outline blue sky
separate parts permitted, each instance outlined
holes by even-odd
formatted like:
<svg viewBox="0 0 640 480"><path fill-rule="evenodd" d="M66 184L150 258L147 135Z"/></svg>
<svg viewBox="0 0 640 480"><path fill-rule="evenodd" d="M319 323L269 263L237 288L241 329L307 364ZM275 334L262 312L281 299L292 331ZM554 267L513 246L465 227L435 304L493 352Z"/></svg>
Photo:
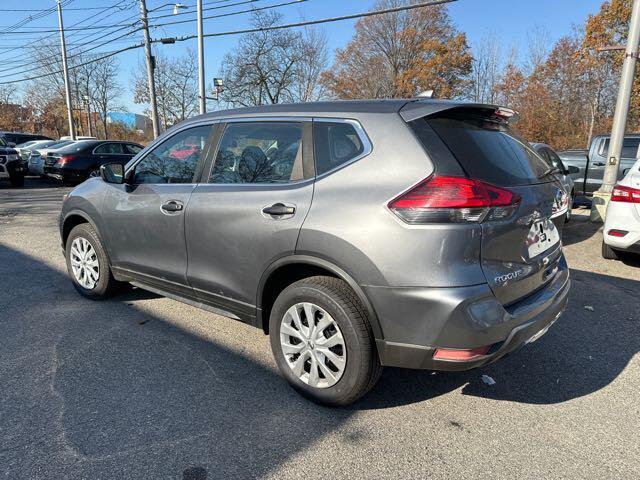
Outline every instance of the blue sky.
<svg viewBox="0 0 640 480"><path fill-rule="evenodd" d="M571 31L572 25L582 25L589 14L597 12L603 0L459 0L449 6L451 17L457 28L468 35L469 42L473 46L485 35L494 35L506 51L514 45L524 51L532 31L543 28L548 34L550 43ZM287 21L296 21L303 18L308 20L349 14L369 10L373 5L375 0L308 0L297 4L278 8ZM4 9L45 9L55 5L54 0L0 0L0 31L27 17L29 12L9 12ZM206 64L206 76L208 80L217 74L223 55L235 46L239 39L238 35L205 40ZM144 106L132 104L132 96L129 89L131 73L143 59L142 49L119 55L122 69L121 81L125 89L120 102L131 111L141 112ZM64 11L64 20L66 28L100 10L78 11L71 8L113 5L118 0L73 0ZM327 35L331 51L346 44L353 34L354 20L322 25ZM248 26L248 14L205 21L205 32L211 32L240 29ZM153 38L194 34L196 28L194 23L168 26L153 29L151 34ZM135 16L139 12L135 7L125 11L106 14L96 17L97 25L111 25ZM20 31L31 31L26 27L57 28L57 18L54 13L20 27ZM167 55L178 55L188 48L197 48L194 40L170 45L157 46ZM22 45L26 39L33 39L37 34L0 35L0 45ZM83 48L81 37L92 31L70 31L67 40L71 53ZM251 5L239 5L204 13L210 15L246 9ZM120 48L139 40L123 39L101 50ZM0 49L0 56L7 58L15 57L21 50ZM147 6L151 10L169 2L162 0L147 0ZM194 16L182 15L155 20L155 24ZM258 0L254 5L266 5L283 2L283 0ZM172 11L166 7L155 15L168 15ZM122 5L135 5L135 0L123 0ZM195 5L195 0L181 0L184 4ZM203 0L206 5L217 6L209 0ZM91 20L74 28L90 25ZM242 0L228 0L232 4Z"/></svg>

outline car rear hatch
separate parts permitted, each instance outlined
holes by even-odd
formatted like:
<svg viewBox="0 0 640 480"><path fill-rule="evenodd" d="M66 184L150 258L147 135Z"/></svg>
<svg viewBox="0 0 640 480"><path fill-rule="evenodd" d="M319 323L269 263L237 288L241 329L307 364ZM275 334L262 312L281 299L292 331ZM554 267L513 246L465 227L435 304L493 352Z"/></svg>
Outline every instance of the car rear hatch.
<svg viewBox="0 0 640 480"><path fill-rule="evenodd" d="M426 122L444 143L460 165L466 177L487 187L495 186L497 191L508 191L514 193L510 209L492 209L480 220L482 232L480 262L487 281L497 299L504 305L512 304L538 290L555 277L562 254L561 234L568 198L558 178L550 170L550 166L529 147L508 125L513 112L488 106L462 106L453 104L426 116L410 120L416 122Z"/></svg>

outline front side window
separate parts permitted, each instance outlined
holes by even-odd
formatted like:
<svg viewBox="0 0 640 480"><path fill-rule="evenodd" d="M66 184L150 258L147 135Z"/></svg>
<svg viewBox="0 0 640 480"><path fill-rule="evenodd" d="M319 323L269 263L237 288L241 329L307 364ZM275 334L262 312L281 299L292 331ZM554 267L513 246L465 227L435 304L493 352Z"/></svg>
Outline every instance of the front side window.
<svg viewBox="0 0 640 480"><path fill-rule="evenodd" d="M302 179L302 124L295 122L249 122L247 123L231 123L226 128L219 147L209 180L210 183L236 184L243 183L265 184L284 183Z"/></svg>
<svg viewBox="0 0 640 480"><path fill-rule="evenodd" d="M133 178L133 184L193 183L196 169L211 131L212 125L206 125L183 130L164 141L145 156L135 167Z"/></svg>
<svg viewBox="0 0 640 480"><path fill-rule="evenodd" d="M351 123L341 122L321 122L316 121L314 124L314 136L315 152L316 174L320 175L354 159L364 153L365 148L360 137L357 132L355 127Z"/></svg>

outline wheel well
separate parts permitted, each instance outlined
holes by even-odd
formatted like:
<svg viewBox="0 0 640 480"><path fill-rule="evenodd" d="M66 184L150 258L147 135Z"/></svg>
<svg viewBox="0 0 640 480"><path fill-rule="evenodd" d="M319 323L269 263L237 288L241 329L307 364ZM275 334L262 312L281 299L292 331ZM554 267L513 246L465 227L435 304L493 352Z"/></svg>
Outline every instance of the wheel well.
<svg viewBox="0 0 640 480"><path fill-rule="evenodd" d="M63 245L65 245L68 237L72 229L78 225L84 223L89 223L87 219L80 215L72 215L65 219L63 227L62 237Z"/></svg>
<svg viewBox="0 0 640 480"><path fill-rule="evenodd" d="M262 327L265 334L269 334L269 320L271 311L277 297L286 287L299 280L310 277L319 275L337 277L334 273L322 267L316 265L300 263L288 264L280 267L270 274L264 285L261 298L262 322Z"/></svg>

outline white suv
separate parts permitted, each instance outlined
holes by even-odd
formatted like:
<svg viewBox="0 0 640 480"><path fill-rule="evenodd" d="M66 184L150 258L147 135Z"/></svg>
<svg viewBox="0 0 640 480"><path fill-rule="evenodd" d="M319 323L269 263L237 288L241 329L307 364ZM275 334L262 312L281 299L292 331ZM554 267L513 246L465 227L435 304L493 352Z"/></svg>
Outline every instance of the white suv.
<svg viewBox="0 0 640 480"><path fill-rule="evenodd" d="M640 160L638 160L619 183L615 186L607 210L603 236L602 256L607 259L618 259L618 251L626 251L640 253Z"/></svg>

